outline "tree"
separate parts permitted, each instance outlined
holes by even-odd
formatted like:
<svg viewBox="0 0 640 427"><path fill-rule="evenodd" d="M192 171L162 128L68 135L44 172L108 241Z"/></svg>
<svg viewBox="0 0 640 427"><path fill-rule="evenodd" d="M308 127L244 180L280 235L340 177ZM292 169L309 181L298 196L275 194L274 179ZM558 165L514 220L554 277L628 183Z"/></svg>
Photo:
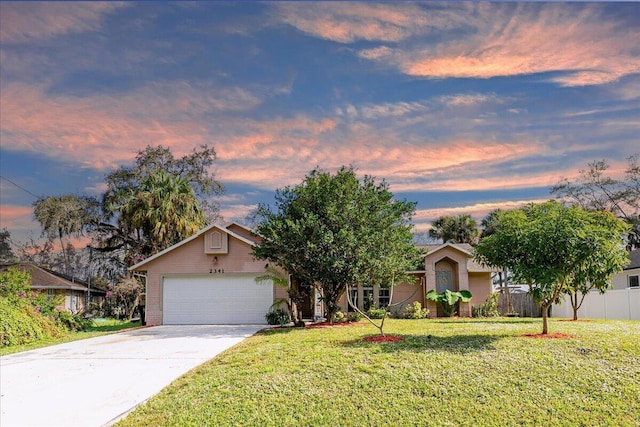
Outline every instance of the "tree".
<svg viewBox="0 0 640 427"><path fill-rule="evenodd" d="M566 292L569 296L573 311L573 320L578 320L578 311L582 304L586 295L592 290L597 290L604 294L611 284L611 276L623 269L628 262L628 256L626 251L621 249L620 238L628 229L628 225L611 214L600 212L591 212L592 222L587 231L592 234L593 251L582 261L572 273Z"/></svg>
<svg viewBox="0 0 640 427"><path fill-rule="evenodd" d="M589 163L587 168L579 171L580 176L574 183L565 178L551 188L551 193L556 195L559 200L580 206L585 209L599 211L606 210L613 213L631 226L627 239L627 249L640 248L640 155L638 154L627 158L628 164L623 179L615 179L605 174L610 167L607 161L603 159Z"/></svg>
<svg viewBox="0 0 640 427"><path fill-rule="evenodd" d="M257 211L258 224L255 231L265 239L254 248L254 255L259 259L265 259L281 267L304 283L312 283L321 289L327 312L327 319L332 323L334 315L339 309L337 302L344 293L348 285L356 285L376 281L389 286L406 271L403 266L414 264L418 253L412 241L410 220L415 210L415 203L395 200L385 181L377 184L372 177L366 176L360 181L352 168L341 167L335 175L315 170L306 176L302 184L275 191L275 210L266 205L260 205ZM389 258L392 246L394 248L393 259Z"/></svg>
<svg viewBox="0 0 640 427"><path fill-rule="evenodd" d="M627 255L623 247L624 235L629 229L625 223L615 218L613 214L605 212L589 212L577 206L567 207L553 201L540 204L530 204L522 208L499 213L499 226L494 234L483 239L476 247L476 259L487 265L509 268L515 279L529 284L530 292L542 310L543 318L543 334L548 334L548 309L562 294L571 290L573 285L578 282L591 282L598 283L604 278L608 279L623 266ZM600 268L595 266L599 263L604 265Z"/></svg>
<svg viewBox="0 0 640 427"><path fill-rule="evenodd" d="M16 258L16 257L11 246L11 239L10 232L4 227L0 232L0 262L6 263L13 262Z"/></svg>
<svg viewBox="0 0 640 427"><path fill-rule="evenodd" d="M80 236L90 225L95 223L98 216L99 203L95 198L91 197L70 194L57 197L52 196L39 198L34 204L34 217L40 224L42 228L42 234L46 236L52 243L58 237L64 260L64 272L68 275L71 269L71 261L68 254L66 245L63 238L73 236Z"/></svg>
<svg viewBox="0 0 640 427"><path fill-rule="evenodd" d="M477 243L479 235L476 221L467 214L461 214L456 216L442 216L432 222L432 227L429 231L429 236L434 239L440 239L445 243L449 242L456 243L468 243L473 244Z"/></svg>
<svg viewBox="0 0 640 427"><path fill-rule="evenodd" d="M144 150L138 151L134 166L123 166L106 176L107 189L104 198L107 203L117 201L122 194L126 195L137 190L145 179L159 171L163 171L172 176L179 176L186 180L193 189L206 218L208 223L214 222L218 216L217 205L211 202L211 197L220 194L223 190L222 184L216 180L212 168L217 156L214 148L207 145L202 145L193 149L192 153L176 159L170 149L162 146L153 147L148 145ZM105 213L111 213L108 208Z"/></svg>
<svg viewBox="0 0 640 427"><path fill-rule="evenodd" d="M105 217L98 230L98 251L114 253L124 252L124 265L128 266L181 240L196 231L210 221L216 218L216 206L208 201L209 197L222 192L222 186L215 180L210 168L216 157L214 149L204 145L177 160L168 148L147 146L145 150L139 151L134 166L122 167L106 176L107 190L104 195L102 206Z"/></svg>
<svg viewBox="0 0 640 427"><path fill-rule="evenodd" d="M499 226L499 218L502 211L501 209L494 209L483 218L481 222L482 231L480 235L480 240L491 235L495 234ZM508 278L508 273L503 266L493 265L492 267L499 269L497 273L498 277L499 285L503 292L505 293L507 305L507 315L514 315L515 313L513 309L510 290L509 286L507 282Z"/></svg>

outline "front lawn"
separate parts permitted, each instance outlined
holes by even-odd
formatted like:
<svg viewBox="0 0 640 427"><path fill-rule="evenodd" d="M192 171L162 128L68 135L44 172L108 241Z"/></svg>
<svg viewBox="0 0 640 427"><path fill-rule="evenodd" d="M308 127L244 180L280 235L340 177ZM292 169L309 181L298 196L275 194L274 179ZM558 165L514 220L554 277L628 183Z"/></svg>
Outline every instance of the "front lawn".
<svg viewBox="0 0 640 427"><path fill-rule="evenodd" d="M124 321L112 319L108 319L103 321L94 321L90 327L85 331L68 331L62 337L56 338L42 339L28 344L2 347L0 347L0 355L5 355L40 348L63 343L73 341L99 336L142 326L139 321L135 322Z"/></svg>
<svg viewBox="0 0 640 427"><path fill-rule="evenodd" d="M440 320L389 320L386 333L404 336L404 342L374 343L363 342L361 338L375 333L375 328L363 322L346 327L303 329L275 329L259 333L182 377L120 422L117 426L237 426L382 426L386 425L473 426L577 426L637 426L640 418L640 321L550 321L550 331L574 335L572 339L546 339L521 337L541 331L540 319L499 319L480 320L462 319Z"/></svg>

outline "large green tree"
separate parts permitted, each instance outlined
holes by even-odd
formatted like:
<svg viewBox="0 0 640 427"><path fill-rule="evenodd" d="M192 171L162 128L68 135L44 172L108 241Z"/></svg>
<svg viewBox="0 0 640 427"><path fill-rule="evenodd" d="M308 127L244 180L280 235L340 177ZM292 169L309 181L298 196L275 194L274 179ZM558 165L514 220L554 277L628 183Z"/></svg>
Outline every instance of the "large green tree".
<svg viewBox="0 0 640 427"><path fill-rule="evenodd" d="M624 237L629 227L611 213L587 211L577 206L564 206L557 202L551 201L540 204L530 204L520 209L502 212L498 216L499 224L494 234L481 240L476 247L476 258L485 264L509 269L516 280L529 284L531 294L541 307L543 316L542 334L548 334L548 310L564 293L568 293L579 283L592 283L602 287L625 264L627 252L624 248Z"/></svg>
<svg viewBox="0 0 640 427"><path fill-rule="evenodd" d="M571 204L575 204L589 210L599 211L606 210L615 214L618 218L622 219L631 226L627 236L627 249L640 248L640 155L636 154L627 159L628 163L623 176L619 178L614 178L608 174L610 166L606 159L590 162L586 169L580 170L578 178L572 182L565 178L551 188L551 192L560 200Z"/></svg>
<svg viewBox="0 0 640 427"><path fill-rule="evenodd" d="M104 218L97 231L98 250L103 253L119 255L112 258L112 262L124 258L124 266L128 266L181 240L217 217L217 208L211 197L222 192L222 186L215 178L212 167L217 155L212 147L203 145L194 149L192 153L176 159L170 149L161 146L153 147L149 146L138 152L134 165L121 167L106 176L107 189L103 197L102 207Z"/></svg>
<svg viewBox="0 0 640 427"><path fill-rule="evenodd" d="M129 233L131 246L128 248L126 264L130 265L141 259L166 248L193 234L205 225L205 218L194 191L186 179L160 170L152 173L142 179L136 188L125 188L120 191L117 198L110 199L107 208L110 212L117 212L119 225Z"/></svg>
<svg viewBox="0 0 640 427"><path fill-rule="evenodd" d="M42 197L34 202L34 217L41 224L42 232L52 243L55 239L59 239L60 247L63 255L66 274L71 274L71 262L64 239L73 236L80 236L85 231L89 229L96 221L99 215L99 203L96 199L92 197L71 194L69 195Z"/></svg>
<svg viewBox="0 0 640 427"><path fill-rule="evenodd" d="M316 284L322 291L329 322L339 309L337 303L346 290L346 286L377 282L384 286L391 286L419 259L417 250L412 242L411 220L416 204L405 201L395 200L385 181L377 184L372 177L366 176L360 181L352 168L343 167L334 174L317 170L311 172L300 185L277 190L274 209L264 204L259 206L256 217L258 221L256 232L265 239L253 249L256 258L269 260L305 282Z"/></svg>
<svg viewBox="0 0 640 427"><path fill-rule="evenodd" d="M434 239L441 240L445 243L449 242L456 243L468 243L473 244L477 243L480 232L478 230L476 221L469 214L462 214L454 216L441 216L432 222L432 227L429 231L429 236Z"/></svg>

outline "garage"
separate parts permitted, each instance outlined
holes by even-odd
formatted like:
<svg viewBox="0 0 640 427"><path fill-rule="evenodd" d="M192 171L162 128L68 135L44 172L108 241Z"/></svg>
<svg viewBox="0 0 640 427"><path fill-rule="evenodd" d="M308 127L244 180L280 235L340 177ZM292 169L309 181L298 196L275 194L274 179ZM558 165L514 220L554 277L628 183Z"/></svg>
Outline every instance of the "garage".
<svg viewBox="0 0 640 427"><path fill-rule="evenodd" d="M163 324L262 324L266 323L264 316L274 301L273 286L269 284L255 282L256 274L216 274L203 276L187 275L163 277Z"/></svg>

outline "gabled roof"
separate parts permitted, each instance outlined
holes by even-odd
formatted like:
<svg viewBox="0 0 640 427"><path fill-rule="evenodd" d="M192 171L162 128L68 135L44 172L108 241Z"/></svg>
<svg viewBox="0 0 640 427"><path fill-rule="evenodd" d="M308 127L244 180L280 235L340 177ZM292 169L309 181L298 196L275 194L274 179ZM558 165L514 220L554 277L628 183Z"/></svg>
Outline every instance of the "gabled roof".
<svg viewBox="0 0 640 427"><path fill-rule="evenodd" d="M630 261L630 263L622 270L627 270L631 269L640 268L640 249L636 249L629 252L628 257Z"/></svg>
<svg viewBox="0 0 640 427"><path fill-rule="evenodd" d="M247 228L236 223L232 223L225 226L221 226L216 224L212 224L199 231L195 234L169 247L162 251L157 253L150 257L128 268L129 271L137 270L142 266L162 256L167 253L172 251L198 238L212 229L217 229L253 247L257 243L232 231L226 228L233 224L237 225L248 230Z"/></svg>
<svg viewBox="0 0 640 427"><path fill-rule="evenodd" d="M445 243L438 245L429 245L419 246L419 248L428 250L425 257L429 256L445 248L452 248L464 254L467 258L467 271L472 272L491 272L494 270L475 261L474 256L474 247L467 243Z"/></svg>
<svg viewBox="0 0 640 427"><path fill-rule="evenodd" d="M451 242L437 245L429 245L419 246L419 248L427 250L427 254L424 256L428 256L432 254L445 248L450 247L455 249L465 254L470 257L473 257L473 250L471 245L466 243L449 243Z"/></svg>
<svg viewBox="0 0 640 427"><path fill-rule="evenodd" d="M0 270L5 271L13 267L28 272L31 276L31 288L36 289L66 289L87 292L88 288L84 281L73 279L65 275L43 267L27 263L15 263L0 266Z"/></svg>

